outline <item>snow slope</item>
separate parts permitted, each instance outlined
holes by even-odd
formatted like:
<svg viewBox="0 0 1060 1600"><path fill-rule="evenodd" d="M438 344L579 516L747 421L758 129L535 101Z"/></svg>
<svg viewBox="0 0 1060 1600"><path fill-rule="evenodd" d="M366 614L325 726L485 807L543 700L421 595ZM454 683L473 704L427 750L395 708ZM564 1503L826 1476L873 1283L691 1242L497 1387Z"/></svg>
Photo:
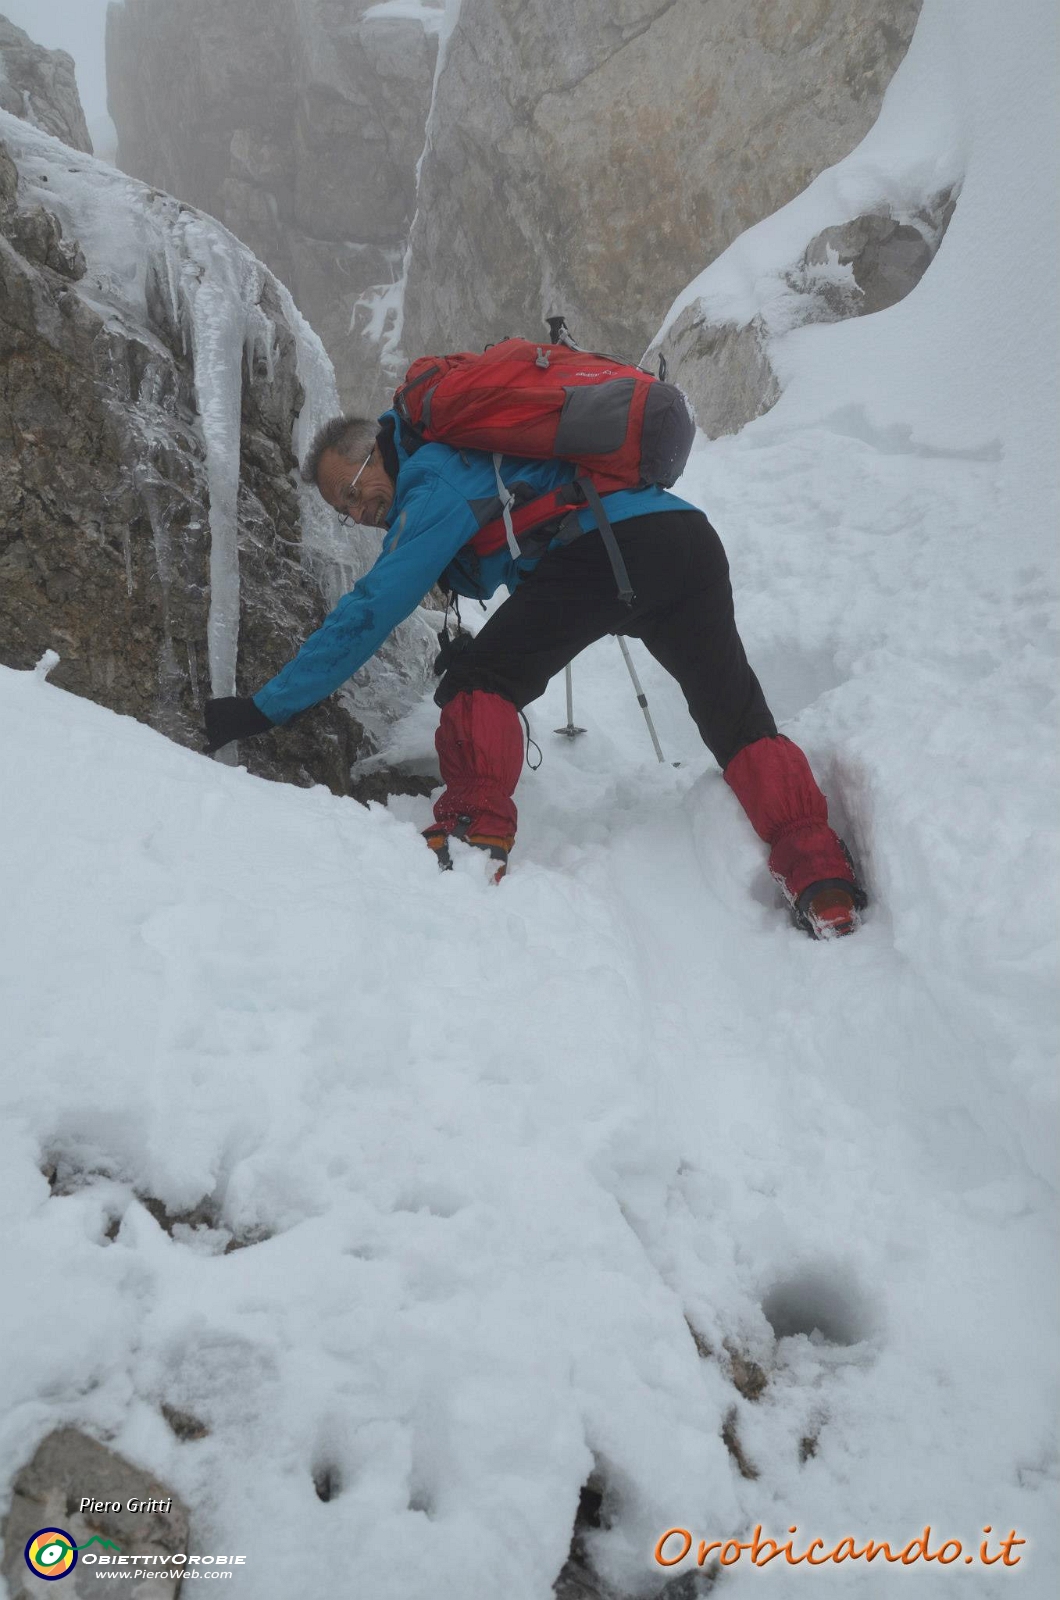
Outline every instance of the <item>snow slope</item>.
<svg viewBox="0 0 1060 1600"><path fill-rule="evenodd" d="M1036 139L1052 21L1036 0L1004 18L981 0L926 0L923 25L939 56L910 54L905 116L958 59L965 189L938 258L912 297L878 318L786 335L789 388L778 408L736 438L697 447L683 490L709 510L730 551L743 637L786 730L807 748L868 877L874 903L857 938L821 946L794 935L777 906L760 845L695 734L674 685L633 645L669 763L657 765L615 643L605 639L575 663L576 743L552 737L565 718L561 680L530 713L546 761L520 784L521 835L510 878L494 890L469 852L442 878L417 837L429 807L411 797L365 811L322 791L291 791L218 766L27 674L0 672L3 925L0 976L7 1084L0 1177L3 1282L0 1454L8 1472L59 1422L84 1426L160 1475L193 1506L200 1547L251 1551L242 1587L257 1600L337 1592L320 1551L341 1552L341 1593L381 1600L547 1600L589 1471L603 1477L612 1527L592 1537L596 1565L622 1593L654 1592L653 1543L675 1524L706 1540L799 1528L799 1539L963 1539L957 1572L848 1563L813 1579L804 1567L730 1568L718 1592L752 1595L815 1582L845 1595L1051 1595L1058 1556L1055 1427L1055 769L1055 573L1043 536L1052 485L1031 467L1056 401L1025 314L1041 335L1052 211L1026 209L1013 294L992 231L1027 169L1019 141ZM984 1525L1028 1540L1015 1573L975 1558ZM395 754L424 755L436 715L428 701L397 732ZM733 1386L729 1349L761 1364L769 1384L755 1402ZM206 1421L209 1437L180 1443L161 1417L163 1402ZM978 373L985 305L1005 383ZM164 1233L141 1198L198 1218ZM756 1479L743 1477L720 1435L728 1417ZM337 1491L323 1504L312 1481L327 1470Z"/></svg>

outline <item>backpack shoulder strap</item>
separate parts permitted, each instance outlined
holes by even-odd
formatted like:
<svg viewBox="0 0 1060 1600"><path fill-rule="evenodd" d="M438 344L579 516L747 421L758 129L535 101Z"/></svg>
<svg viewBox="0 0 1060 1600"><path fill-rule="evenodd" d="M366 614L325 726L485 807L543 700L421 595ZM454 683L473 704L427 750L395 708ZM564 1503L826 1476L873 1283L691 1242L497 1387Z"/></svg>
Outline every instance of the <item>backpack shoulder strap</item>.
<svg viewBox="0 0 1060 1600"><path fill-rule="evenodd" d="M582 472L574 480L582 490L591 509L598 529L600 533L615 577L619 599L628 606L632 606L636 598L621 551L599 494L590 477Z"/></svg>

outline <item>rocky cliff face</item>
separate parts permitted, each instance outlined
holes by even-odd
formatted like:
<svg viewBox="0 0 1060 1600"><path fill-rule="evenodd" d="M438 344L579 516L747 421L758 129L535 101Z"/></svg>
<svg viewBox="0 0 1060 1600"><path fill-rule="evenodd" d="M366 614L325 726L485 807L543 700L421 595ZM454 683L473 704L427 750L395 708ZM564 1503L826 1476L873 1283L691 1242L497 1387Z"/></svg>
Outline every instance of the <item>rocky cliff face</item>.
<svg viewBox="0 0 1060 1600"><path fill-rule="evenodd" d="M26 120L80 151L92 153L92 146L77 88L74 60L64 51L47 49L34 43L28 34L0 15L0 109Z"/></svg>
<svg viewBox="0 0 1060 1600"><path fill-rule="evenodd" d="M382 403L405 358L429 349L479 346L513 332L536 331L546 311L563 310L582 343L636 357L653 337L675 295L745 229L778 209L857 144L876 118L885 88L908 46L921 0L590 0L571 8L545 0L462 0L462 4L324 4L322 0L129 0L111 9L107 72L123 167L217 214L280 274L336 360L343 399L364 410ZM448 29L434 92L431 87L438 29Z"/></svg>
<svg viewBox="0 0 1060 1600"><path fill-rule="evenodd" d="M436 52L435 14L430 7L373 5L361 0L126 0L108 12L107 59L109 104L119 133L118 166L220 218L290 288L299 307L322 338L335 364L340 393L349 407L364 411L386 401L373 353L366 355L360 335L371 313L360 304L368 291L397 279L415 203L415 169L422 147Z"/></svg>
<svg viewBox="0 0 1060 1600"><path fill-rule="evenodd" d="M581 343L636 358L656 331L675 294L744 230L776 210L857 144L876 118L886 85L905 52L919 12L919 0L669 0L586 0L578 6L558 7L550 0L464 0L436 91L411 241L402 344L407 351L482 344L516 331L534 331L546 310L563 310Z"/></svg>
<svg viewBox="0 0 1060 1600"><path fill-rule="evenodd" d="M26 669L52 648L61 658L52 681L199 747L203 696L252 691L278 669L375 553L359 535L339 548L336 520L296 477L298 437L336 406L331 367L283 288L242 246L210 219L0 114L0 662ZM394 635L380 664L359 674L355 700L332 699L284 732L245 744L239 753L257 774L349 792L351 759L373 748L364 728L410 703L424 683L427 631L413 619Z"/></svg>

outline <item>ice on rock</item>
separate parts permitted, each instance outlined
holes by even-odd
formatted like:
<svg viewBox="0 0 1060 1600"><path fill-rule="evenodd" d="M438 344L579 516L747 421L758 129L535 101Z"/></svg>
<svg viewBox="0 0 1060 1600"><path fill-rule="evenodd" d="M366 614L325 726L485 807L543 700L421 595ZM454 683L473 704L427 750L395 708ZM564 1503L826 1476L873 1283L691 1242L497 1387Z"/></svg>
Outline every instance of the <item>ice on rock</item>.
<svg viewBox="0 0 1060 1600"><path fill-rule="evenodd" d="M34 668L35 675L39 680L44 681L59 663L60 657L56 651L48 648L41 657Z"/></svg>
<svg viewBox="0 0 1060 1600"><path fill-rule="evenodd" d="M398 277L394 283L368 291L354 307L354 318L360 305L368 309L369 315L367 337L379 341L379 359L385 371L396 379L407 361L402 346L405 294L411 257L412 239L416 226L417 212L412 219ZM362 21L398 17L414 17L439 38L423 145L415 169L417 192L426 153L430 146L439 83L445 67L450 40L459 22L462 0L445 0L437 7L419 4L416 0L384 0L364 14Z"/></svg>
<svg viewBox="0 0 1060 1600"><path fill-rule="evenodd" d="M188 212L181 212L171 233L182 260L180 279L184 302L190 312L197 403L206 450L209 491L211 547L210 567L211 599L208 627L209 670L212 692L216 697L235 694L239 615L238 502L243 352L264 316L259 307L265 269L225 231Z"/></svg>
<svg viewBox="0 0 1060 1600"><path fill-rule="evenodd" d="M438 34L446 27L446 4L427 4L420 0L381 0L362 14L361 22L406 20L419 22L427 33Z"/></svg>
<svg viewBox="0 0 1060 1600"><path fill-rule="evenodd" d="M316 428L340 410L333 368L320 341L296 307L288 290L220 223L0 111L0 133L16 161L28 198L51 209L84 250L88 271L76 290L98 313L143 338L150 323L149 300L161 297L174 333L193 354L196 398L207 466L211 535L209 641L209 682L214 696L234 693L240 612L238 530L239 454L244 354L261 352L271 373L278 341L277 328L263 305L274 298L295 339L297 374L306 396L295 425L294 450L301 459ZM357 530L341 536L336 518L311 486L300 484L301 558L332 605L375 560L376 544ZM371 719L386 697L386 668L369 665L357 687ZM167 567L165 514L157 495L147 497L164 588ZM395 634L395 650L422 649L423 624L414 616ZM136 425L150 435L149 407L141 406ZM150 399L150 373L146 374L140 399Z"/></svg>

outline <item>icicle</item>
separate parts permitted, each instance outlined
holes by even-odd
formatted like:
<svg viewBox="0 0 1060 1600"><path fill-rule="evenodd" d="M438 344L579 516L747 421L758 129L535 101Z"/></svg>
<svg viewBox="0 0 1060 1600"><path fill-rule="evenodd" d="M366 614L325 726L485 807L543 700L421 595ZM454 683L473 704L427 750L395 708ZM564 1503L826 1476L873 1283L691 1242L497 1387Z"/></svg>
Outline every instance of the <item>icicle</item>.
<svg viewBox="0 0 1060 1600"><path fill-rule="evenodd" d="M210 604L207 631L211 692L215 696L230 696L236 691L240 595L238 547L238 511L243 351L247 335L248 307L255 307L261 288L261 269L247 251L228 233L190 212L181 214L175 227L186 257L180 281L190 310L196 396L205 445L210 509Z"/></svg>
<svg viewBox="0 0 1060 1600"><path fill-rule="evenodd" d="M333 605L370 564L366 554L358 561L362 549L344 540L340 542L336 518L314 487L299 481L298 488L303 560L316 579L329 605ZM318 427L341 411L333 366L319 338L304 319L286 288L277 282L282 313L295 338L297 374L306 398L293 428L293 449L301 462Z"/></svg>

